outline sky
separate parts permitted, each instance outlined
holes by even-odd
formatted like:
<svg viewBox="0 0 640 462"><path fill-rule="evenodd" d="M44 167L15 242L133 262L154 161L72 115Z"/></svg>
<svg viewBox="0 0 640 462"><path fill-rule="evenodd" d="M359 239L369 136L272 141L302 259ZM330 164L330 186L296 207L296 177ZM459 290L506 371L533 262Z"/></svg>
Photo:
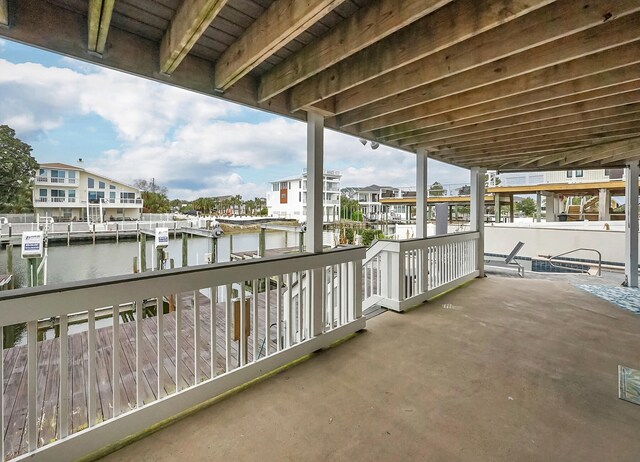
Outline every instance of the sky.
<svg viewBox="0 0 640 462"><path fill-rule="evenodd" d="M306 163L306 125L301 122L162 84L9 41L0 38L0 125L5 124L16 130L16 136L33 147L32 154L39 163L60 162L75 165L80 157L84 168L127 183L137 179L155 180L156 184L167 187L169 197L190 200L195 198L240 193L245 199L265 196L271 181L300 175ZM325 169L342 171L341 187L375 184L408 187L415 186L415 155L382 146L375 151L359 142L357 138L325 130ZM468 184L469 171L429 160L429 183Z"/></svg>

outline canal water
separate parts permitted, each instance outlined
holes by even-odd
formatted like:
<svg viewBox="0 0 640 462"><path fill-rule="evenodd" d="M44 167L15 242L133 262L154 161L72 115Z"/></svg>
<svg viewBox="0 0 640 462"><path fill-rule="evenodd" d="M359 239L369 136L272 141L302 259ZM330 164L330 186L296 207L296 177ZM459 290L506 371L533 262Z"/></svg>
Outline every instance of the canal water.
<svg viewBox="0 0 640 462"><path fill-rule="evenodd" d="M139 243L135 241L122 241L91 244L73 244L69 246L51 246L48 251L48 284L73 282L111 276L133 274L133 259L139 255ZM224 236L218 239L218 262L230 262L230 243L232 242L234 252L257 251L259 243L259 233L244 233ZM190 237L188 241L188 267L206 263L206 254L212 252L212 240L204 237ZM267 249L297 246L299 239L298 233L270 232L265 235ZM26 270L26 260L20 259L20 248L16 246L13 250L13 262L14 284L16 288L25 287L27 283ZM4 348L26 343L26 329L24 325L5 326L4 333ZM182 267L182 241L179 236L176 240L171 237L168 249L169 258L173 259L176 267ZM147 267L151 268L155 253L153 238L148 238L146 247ZM0 252L0 274L7 274L7 261L6 250ZM41 339L54 337L56 333L53 328L39 331ZM69 334L86 330L86 324L69 325ZM104 319L96 322L97 328L112 325L112 319Z"/></svg>

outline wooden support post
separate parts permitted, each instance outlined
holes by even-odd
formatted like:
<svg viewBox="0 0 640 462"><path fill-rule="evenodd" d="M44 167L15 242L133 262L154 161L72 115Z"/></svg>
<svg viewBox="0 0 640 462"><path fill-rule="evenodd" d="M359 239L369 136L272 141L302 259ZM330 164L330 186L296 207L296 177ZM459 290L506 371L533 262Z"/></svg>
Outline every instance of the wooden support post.
<svg viewBox="0 0 640 462"><path fill-rule="evenodd" d="M541 222L541 193L539 190L536 194L536 222Z"/></svg>
<svg viewBox="0 0 640 462"><path fill-rule="evenodd" d="M265 227L261 227L259 235L259 244L258 255L259 257L263 257L265 256L266 248L266 229Z"/></svg>
<svg viewBox="0 0 640 462"><path fill-rule="evenodd" d="M627 165L625 173L626 178L625 197L625 212L626 216L625 237L625 262L626 286L635 288L638 288L638 235L639 231L638 212L638 194L640 169L638 161L636 161Z"/></svg>
<svg viewBox="0 0 640 462"><path fill-rule="evenodd" d="M495 192L494 196L495 202L494 208L495 216L495 223L500 223L501 221L501 211L500 198L500 194Z"/></svg>
<svg viewBox="0 0 640 462"><path fill-rule="evenodd" d="M307 252L318 253L323 252L323 211L324 181L324 117L308 111L307 116L307 241ZM322 275L322 269L313 269L310 286L312 307L311 324L311 333L313 337L322 334L324 328L323 323L322 302L323 298Z"/></svg>
<svg viewBox="0 0 640 462"><path fill-rule="evenodd" d="M146 272L147 270L146 253L146 234L142 233L140 235L140 268L141 272Z"/></svg>
<svg viewBox="0 0 640 462"><path fill-rule="evenodd" d="M13 275L13 246L10 241L9 241L6 246L7 254L7 273L11 275ZM10 281L9 282L9 289L13 289L15 287L14 283L15 279L16 278L12 276Z"/></svg>
<svg viewBox="0 0 640 462"><path fill-rule="evenodd" d="M67 246L70 246L70 236L71 226L69 223L67 226Z"/></svg>
<svg viewBox="0 0 640 462"><path fill-rule="evenodd" d="M96 242L96 234L95 223L93 223L92 228L93 242L94 246Z"/></svg>
<svg viewBox="0 0 640 462"><path fill-rule="evenodd" d="M213 236L212 240L212 244L211 261L212 264L218 262L217 249L218 251L218 238Z"/></svg>
<svg viewBox="0 0 640 462"><path fill-rule="evenodd" d="M480 235L476 246L477 252L476 258L477 262L477 268L479 272L479 277L484 277L484 225L485 203L484 198L485 182L484 177L487 170L480 168L471 168L471 212L470 225L471 231L477 231Z"/></svg>
<svg viewBox="0 0 640 462"><path fill-rule="evenodd" d="M233 234L229 234L229 251L230 259L233 252Z"/></svg>
<svg viewBox="0 0 640 462"><path fill-rule="evenodd" d="M427 238L427 209L428 187L428 154L426 150L420 149L416 155L416 229L416 238Z"/></svg>
<svg viewBox="0 0 640 462"><path fill-rule="evenodd" d="M116 231L116 243L119 243L119 224L117 223L115 223Z"/></svg>
<svg viewBox="0 0 640 462"><path fill-rule="evenodd" d="M187 267L188 265L188 235L183 229L182 234L182 267Z"/></svg>

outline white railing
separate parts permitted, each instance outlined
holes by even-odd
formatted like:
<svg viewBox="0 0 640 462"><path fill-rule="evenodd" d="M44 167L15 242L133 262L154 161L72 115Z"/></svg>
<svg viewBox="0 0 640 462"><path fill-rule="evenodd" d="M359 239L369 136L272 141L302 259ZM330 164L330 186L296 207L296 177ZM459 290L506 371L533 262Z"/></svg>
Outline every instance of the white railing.
<svg viewBox="0 0 640 462"><path fill-rule="evenodd" d="M101 223L95 223L95 230L93 224L89 224L84 221L63 221L51 223L48 229L48 236L75 234L93 232L100 233L109 232L113 233L118 232L131 232L143 230L154 230L157 228L167 228L171 230L179 230L183 228L197 227L197 223L193 221L154 221L150 222L134 221L108 221ZM0 236L17 236L26 231L38 231L40 226L36 223L5 223L0 225Z"/></svg>
<svg viewBox="0 0 640 462"><path fill-rule="evenodd" d="M110 444L131 436L225 392L285 365L365 327L359 283L365 248L348 248L322 253L252 260L101 279L79 283L18 290L0 293L0 326L26 325L26 345L3 350L1 361L21 357L21 386L12 385L17 378L9 370L3 389L0 428L7 428L0 450L7 459L44 461L77 459ZM41 323L56 325L57 338L43 339L37 332ZM81 316L86 331L72 333L68 326ZM95 321L106 314L108 319L98 327ZM8 428L3 419L10 419Z"/></svg>
<svg viewBox="0 0 640 462"><path fill-rule="evenodd" d="M428 238L397 241L384 240L378 241L368 249L363 265L363 310L377 304L396 311L401 311L434 297L454 287L478 276L477 245L480 233L470 232Z"/></svg>
<svg viewBox="0 0 640 462"><path fill-rule="evenodd" d="M62 178L43 176L36 176L36 183L41 184L41 183L54 184L65 184L74 185L78 184L78 178Z"/></svg>

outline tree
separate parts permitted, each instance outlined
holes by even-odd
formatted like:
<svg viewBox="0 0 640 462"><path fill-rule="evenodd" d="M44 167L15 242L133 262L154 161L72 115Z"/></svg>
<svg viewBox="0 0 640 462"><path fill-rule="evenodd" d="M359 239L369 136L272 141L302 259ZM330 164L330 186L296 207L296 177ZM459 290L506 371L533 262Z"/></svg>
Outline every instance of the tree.
<svg viewBox="0 0 640 462"><path fill-rule="evenodd" d="M444 188L441 183L435 181L431 186L429 189L429 196L436 197L441 197L445 195L445 191Z"/></svg>
<svg viewBox="0 0 640 462"><path fill-rule="evenodd" d="M471 189L470 185L465 185L460 188L459 187L458 194L461 196L467 196L471 194Z"/></svg>
<svg viewBox="0 0 640 462"><path fill-rule="evenodd" d="M134 187L143 191L161 194L167 196L167 188L160 186L155 183L155 179L148 181L144 179L136 179L132 182Z"/></svg>
<svg viewBox="0 0 640 462"><path fill-rule="evenodd" d="M32 147L15 137L15 131L6 125L0 125L0 210L14 212L32 210L31 193L31 187L38 163L31 155Z"/></svg>
<svg viewBox="0 0 640 462"><path fill-rule="evenodd" d="M536 203L532 198L528 197L523 199L515 205L517 211L522 213L528 217L533 216L536 211L537 207L536 208Z"/></svg>
<svg viewBox="0 0 640 462"><path fill-rule="evenodd" d="M354 221L362 221L363 217L359 202L353 199L350 199L346 196L342 195L340 198L340 214L341 218Z"/></svg>
<svg viewBox="0 0 640 462"><path fill-rule="evenodd" d="M133 181L133 186L143 191L141 195L144 203L143 208L143 213L166 213L171 211L171 203L167 196L167 188L156 184L154 178L150 182L143 179L137 179Z"/></svg>

